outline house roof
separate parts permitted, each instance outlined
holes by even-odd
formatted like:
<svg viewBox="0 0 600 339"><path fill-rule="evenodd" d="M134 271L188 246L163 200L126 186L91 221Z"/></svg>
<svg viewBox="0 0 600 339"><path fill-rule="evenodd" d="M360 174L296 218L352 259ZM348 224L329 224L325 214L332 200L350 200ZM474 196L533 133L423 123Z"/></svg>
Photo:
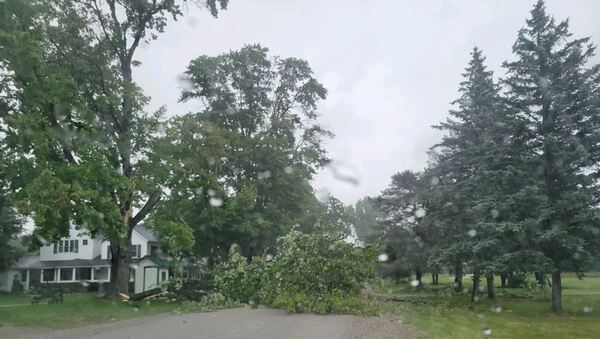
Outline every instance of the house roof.
<svg viewBox="0 0 600 339"><path fill-rule="evenodd" d="M142 258L140 258L138 262L140 262L147 259L151 261L157 266L161 268L168 268L170 264L170 262L168 260L155 255L147 255Z"/></svg>
<svg viewBox="0 0 600 339"><path fill-rule="evenodd" d="M156 242L158 241L158 237L157 233L153 230L147 228L140 224L135 226L134 229L136 231L143 237L148 241L152 242Z"/></svg>
<svg viewBox="0 0 600 339"><path fill-rule="evenodd" d="M103 259L99 256L96 257L90 260L88 259L57 260L53 261L40 261L39 256L28 256L30 257L25 257L20 260L11 267L17 269L39 269L46 268L69 267L81 267L104 266L110 266L110 261Z"/></svg>

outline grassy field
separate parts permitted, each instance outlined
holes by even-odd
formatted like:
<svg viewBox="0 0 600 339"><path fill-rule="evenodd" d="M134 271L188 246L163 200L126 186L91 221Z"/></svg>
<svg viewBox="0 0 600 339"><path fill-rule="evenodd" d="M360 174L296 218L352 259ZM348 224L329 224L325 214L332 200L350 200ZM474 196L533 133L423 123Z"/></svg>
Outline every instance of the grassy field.
<svg viewBox="0 0 600 339"><path fill-rule="evenodd" d="M70 328L90 324L122 320L130 318L174 311L180 305L172 303L154 301L149 303L145 302L133 303L115 302L90 294L71 294L65 295L63 304L49 305L44 300L40 305L10 306L5 305L29 303L28 296L9 294L0 294L0 326L10 325L15 326L30 326L56 328Z"/></svg>
<svg viewBox="0 0 600 339"><path fill-rule="evenodd" d="M470 302L470 292L456 294L452 292L450 277L440 276L440 286L425 285L424 289L416 289L406 284L395 285L387 280L373 286L377 292L407 298L402 302L383 301L377 302L382 313L402 314L408 322L414 325L431 338L481 338L487 335L494 338L600 338L600 274L596 273L579 280L573 275L566 275L563 279L563 314L557 316L550 311L551 294L548 288L544 290L507 289L497 288L498 299L494 301L486 300L484 290L482 300L473 306ZM471 283L469 278L465 278L464 283L465 287L470 289Z"/></svg>

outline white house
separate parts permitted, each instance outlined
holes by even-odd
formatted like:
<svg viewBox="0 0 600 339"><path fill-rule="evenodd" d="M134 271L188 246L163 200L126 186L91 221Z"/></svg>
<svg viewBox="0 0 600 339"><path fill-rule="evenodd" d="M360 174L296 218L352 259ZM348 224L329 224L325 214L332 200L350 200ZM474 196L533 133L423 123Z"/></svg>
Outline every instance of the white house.
<svg viewBox="0 0 600 339"><path fill-rule="evenodd" d="M82 230L77 230L72 226L69 237L41 247L38 255L24 257L14 264L8 270L0 271L0 290L11 291L14 279L19 279L26 291L38 283L61 283L86 284L107 283L110 279L110 243L100 238L92 238ZM133 229L131 244L132 257L130 282L132 293L138 293L158 287L160 283L169 279L169 261L159 255L159 244L157 234L139 224Z"/></svg>

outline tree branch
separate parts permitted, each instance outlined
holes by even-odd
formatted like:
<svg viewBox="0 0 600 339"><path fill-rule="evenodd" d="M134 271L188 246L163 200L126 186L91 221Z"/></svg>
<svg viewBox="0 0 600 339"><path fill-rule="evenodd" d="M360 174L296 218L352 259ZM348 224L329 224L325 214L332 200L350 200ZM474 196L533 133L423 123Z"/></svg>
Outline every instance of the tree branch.
<svg viewBox="0 0 600 339"><path fill-rule="evenodd" d="M153 209L156 204L160 201L162 193L162 189L159 188L153 191L146 202L142 208L134 217L130 219L129 227L132 228L145 218Z"/></svg>

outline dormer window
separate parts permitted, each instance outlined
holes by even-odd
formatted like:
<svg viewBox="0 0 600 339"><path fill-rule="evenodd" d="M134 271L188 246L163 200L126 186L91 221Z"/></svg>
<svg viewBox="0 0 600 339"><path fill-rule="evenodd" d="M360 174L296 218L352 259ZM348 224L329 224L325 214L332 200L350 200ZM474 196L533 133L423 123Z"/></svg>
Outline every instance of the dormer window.
<svg viewBox="0 0 600 339"><path fill-rule="evenodd" d="M77 240L60 240L56 243L54 243L53 253L78 253L79 241L79 240L75 239Z"/></svg>

